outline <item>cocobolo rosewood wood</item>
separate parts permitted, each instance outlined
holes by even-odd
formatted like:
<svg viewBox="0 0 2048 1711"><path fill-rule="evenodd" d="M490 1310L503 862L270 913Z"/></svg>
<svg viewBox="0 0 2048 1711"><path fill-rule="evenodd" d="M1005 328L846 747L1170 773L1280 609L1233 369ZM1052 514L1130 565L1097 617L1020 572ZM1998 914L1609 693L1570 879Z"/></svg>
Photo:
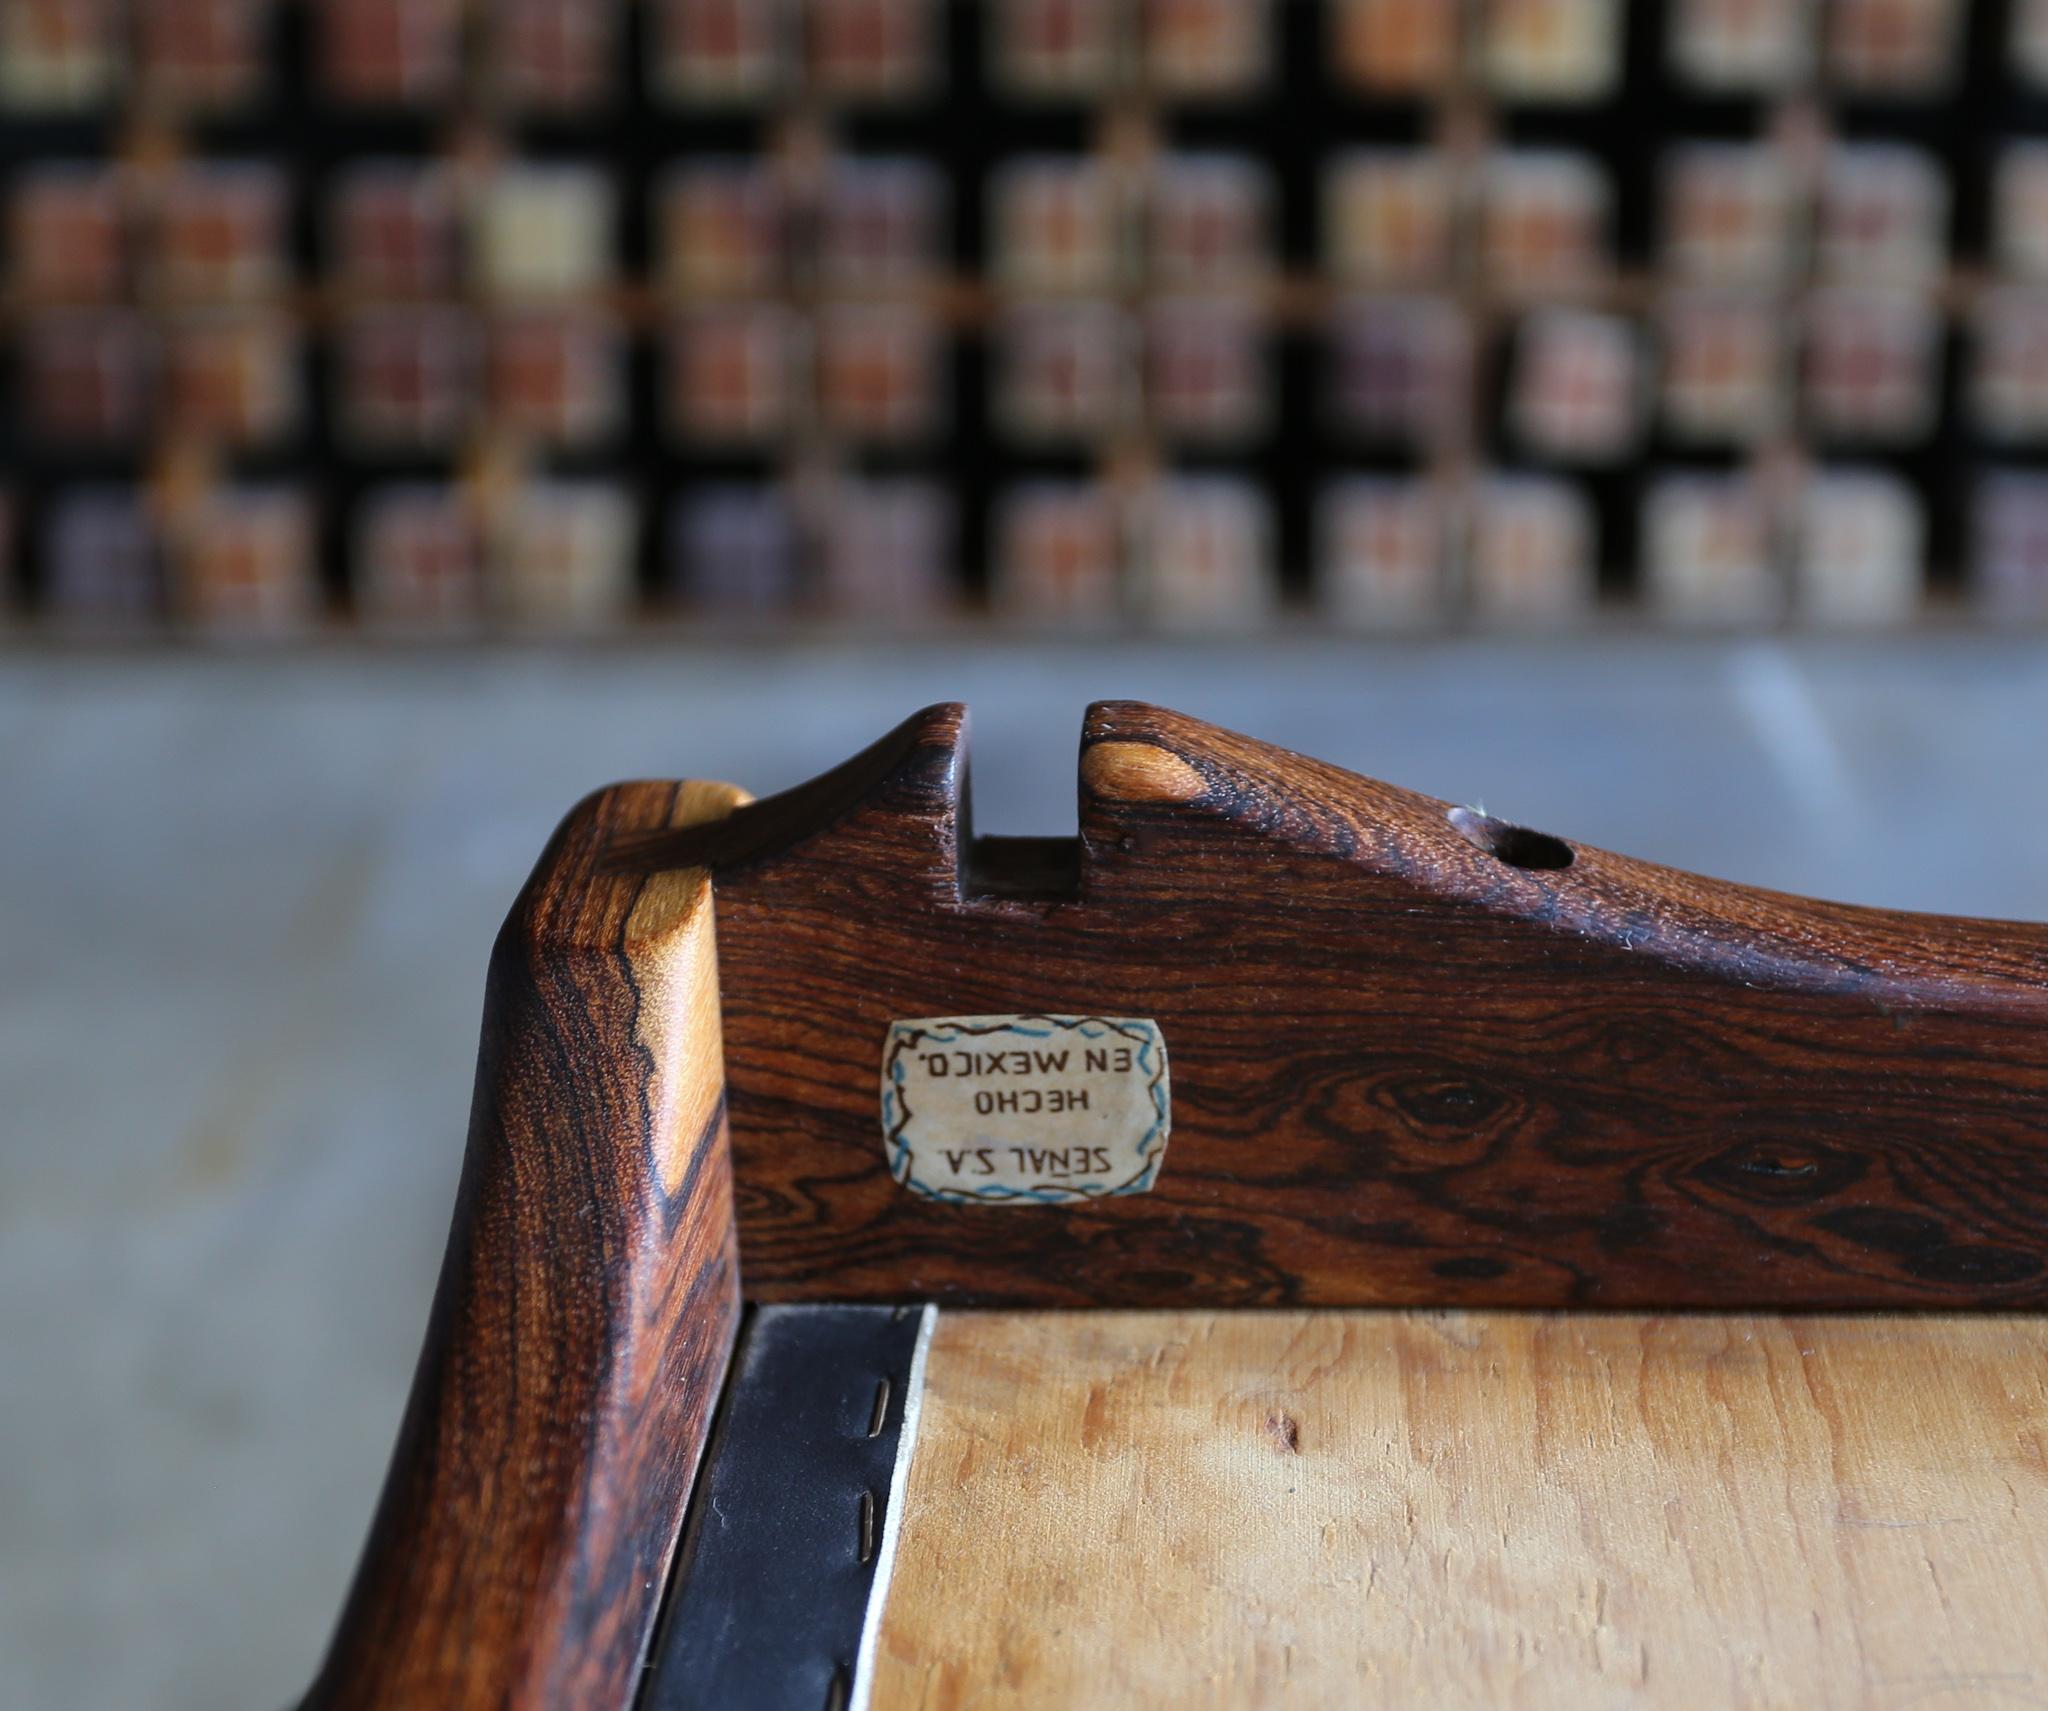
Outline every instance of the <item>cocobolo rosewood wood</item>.
<svg viewBox="0 0 2048 1711"><path fill-rule="evenodd" d="M969 828L964 709L929 708L837 772L693 830L615 834L618 871L713 870L741 1249L750 1296L1077 1305L2037 1306L2048 1300L2048 930L1838 906L1720 883L1522 830L1144 705L1105 702L1087 714L1080 757L1080 839L974 839ZM879 1054L892 1019L1032 1012L1154 1018L1171 1055L1171 1146L1150 1193L1063 1207L948 1206L911 1195L886 1170L877 1110Z"/></svg>
<svg viewBox="0 0 2048 1711"><path fill-rule="evenodd" d="M629 1705L738 1321L738 1297L709 880L702 870L607 873L602 859L614 838L722 815L746 797L722 785L631 784L595 794L568 817L512 911L492 953L471 1130L452 1230L411 1399L365 1555L308 1708L603 1708Z"/></svg>

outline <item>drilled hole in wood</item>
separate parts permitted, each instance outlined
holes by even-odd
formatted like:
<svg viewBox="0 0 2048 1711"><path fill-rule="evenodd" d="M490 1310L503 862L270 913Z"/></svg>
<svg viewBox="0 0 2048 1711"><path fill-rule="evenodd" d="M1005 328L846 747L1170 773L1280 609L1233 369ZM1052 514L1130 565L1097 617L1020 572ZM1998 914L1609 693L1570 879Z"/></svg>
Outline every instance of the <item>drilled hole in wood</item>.
<svg viewBox="0 0 2048 1711"><path fill-rule="evenodd" d="M891 1391L890 1379L884 1375L877 1383L867 1434L870 1439L879 1436L884 1428Z"/></svg>
<svg viewBox="0 0 2048 1711"><path fill-rule="evenodd" d="M1506 865L1533 870L1559 870L1573 865L1574 851L1568 843L1551 835L1494 818L1478 810L1460 807L1449 810L1449 822L1467 841Z"/></svg>
<svg viewBox="0 0 2048 1711"><path fill-rule="evenodd" d="M1789 1152L1759 1151L1742 1161L1740 1168L1751 1173L1775 1178L1794 1179L1812 1176L1817 1173L1818 1165L1812 1158Z"/></svg>
<svg viewBox="0 0 2048 1711"><path fill-rule="evenodd" d="M862 1490L859 1501L858 1532L858 1561L864 1565L872 1559L874 1544L875 1516L875 1500L872 1490Z"/></svg>

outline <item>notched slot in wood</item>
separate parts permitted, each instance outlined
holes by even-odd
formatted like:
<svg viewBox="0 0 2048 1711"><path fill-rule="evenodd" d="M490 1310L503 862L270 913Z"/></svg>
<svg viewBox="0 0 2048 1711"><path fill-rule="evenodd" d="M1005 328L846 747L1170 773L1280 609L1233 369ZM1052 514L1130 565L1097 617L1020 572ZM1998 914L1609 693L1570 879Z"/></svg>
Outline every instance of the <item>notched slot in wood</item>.
<svg viewBox="0 0 2048 1711"><path fill-rule="evenodd" d="M1081 857L1079 837L991 836L975 837L969 845L961 886L963 903L1000 902L1079 903L1081 890Z"/></svg>

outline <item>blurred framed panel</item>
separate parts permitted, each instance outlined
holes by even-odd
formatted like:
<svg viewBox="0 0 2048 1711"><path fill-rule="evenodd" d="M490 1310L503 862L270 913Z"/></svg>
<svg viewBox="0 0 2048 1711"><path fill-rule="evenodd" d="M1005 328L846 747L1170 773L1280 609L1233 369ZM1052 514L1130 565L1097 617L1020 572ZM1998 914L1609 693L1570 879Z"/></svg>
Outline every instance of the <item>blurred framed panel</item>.
<svg viewBox="0 0 2048 1711"><path fill-rule="evenodd" d="M482 36L476 80L483 94L499 110L523 116L583 114L618 96L618 40L623 10L620 0L494 0L476 20Z"/></svg>
<svg viewBox="0 0 2048 1711"><path fill-rule="evenodd" d="M936 0L807 0L798 10L805 34L805 66L812 88L827 101L884 104L911 101L930 92L940 75L946 9Z"/></svg>
<svg viewBox="0 0 2048 1711"><path fill-rule="evenodd" d="M816 273L821 286L828 291L869 294L924 285L938 276L943 264L946 233L945 183L937 164L922 158L842 155L826 166L817 201Z"/></svg>
<svg viewBox="0 0 2048 1711"><path fill-rule="evenodd" d="M780 171L772 160L737 155L724 158L692 158L667 168L655 185L657 254L652 271L664 291L679 297L724 297L767 296L787 288L790 277L788 200Z"/></svg>
<svg viewBox="0 0 2048 1711"><path fill-rule="evenodd" d="M9 249L14 287L24 299L37 304L105 304L120 300L129 292L133 237L121 168L110 164L59 162L26 167L14 180L8 206Z"/></svg>
<svg viewBox="0 0 2048 1711"><path fill-rule="evenodd" d="M994 389L992 402L998 427L1012 439L1025 444L1088 444L1128 431L1136 419L1139 399L1138 332L1125 310L1108 301L1025 303L1009 309L993 330Z"/></svg>
<svg viewBox="0 0 2048 1711"><path fill-rule="evenodd" d="M355 605L363 620L375 626L422 632L466 631L483 616L482 545L475 509L453 484L415 482L382 486L367 495L357 508L352 580Z"/></svg>
<svg viewBox="0 0 2048 1711"><path fill-rule="evenodd" d="M1579 104L1598 101L1612 92L1620 77L1626 7L1621 0L1487 0L1483 9L1484 61L1488 86L1499 99L1512 103Z"/></svg>
<svg viewBox="0 0 2048 1711"><path fill-rule="evenodd" d="M334 176L328 196L327 267L339 291L351 299L406 300L454 296L458 292L463 272L456 173L441 164L399 160L373 160L350 166Z"/></svg>
<svg viewBox="0 0 2048 1711"><path fill-rule="evenodd" d="M484 562L486 601L492 614L518 629L579 632L614 628L630 608L635 596L635 559L640 521L634 497L618 484L592 480L551 480L532 483L519 490L488 522Z"/></svg>
<svg viewBox="0 0 2048 1711"><path fill-rule="evenodd" d="M461 92L464 71L461 0L315 0L315 49L321 93L340 106L377 109L420 108L451 101Z"/></svg>
<svg viewBox="0 0 2048 1711"><path fill-rule="evenodd" d="M1330 330L1329 409L1338 431L1360 440L1427 449L1462 436L1470 422L1473 334L1470 319L1455 301L1438 297L1354 298L1339 304Z"/></svg>
<svg viewBox="0 0 2048 1711"><path fill-rule="evenodd" d="M119 0L20 0L0 9L0 97L9 111L40 117L92 112L113 100L125 85L130 69L123 32L124 10Z"/></svg>
<svg viewBox="0 0 2048 1711"><path fill-rule="evenodd" d="M759 483L724 482L705 485L676 504L671 521L667 580L670 591L687 611L717 615L788 613L795 608L804 590L803 543L793 506L782 489Z"/></svg>
<svg viewBox="0 0 2048 1711"><path fill-rule="evenodd" d="M129 486L94 483L67 486L53 494L45 512L42 551L45 611L59 628L87 633L129 632L159 620L164 610L161 545L156 519L142 490Z"/></svg>
<svg viewBox="0 0 2048 1711"><path fill-rule="evenodd" d="M1466 562L1466 591L1470 607L1481 619L1512 627L1554 627L1583 617L1593 605L1597 586L1598 524L1585 492L1573 482L1545 476L1500 474L1484 478L1473 494Z"/></svg>
<svg viewBox="0 0 2048 1711"><path fill-rule="evenodd" d="M776 304L744 304L697 309L676 318L668 330L665 369L665 414L674 434L686 444L770 445L792 432L808 413L808 342L802 321Z"/></svg>
<svg viewBox="0 0 2048 1711"><path fill-rule="evenodd" d="M1936 422L1942 359L1941 325L1930 303L1911 293L1835 286L1815 293L1809 301L1804 330L1804 405L1806 420L1815 435L1828 443L1908 445L1925 440Z"/></svg>
<svg viewBox="0 0 2048 1711"><path fill-rule="evenodd" d="M1549 461L1568 464L1616 463L1626 458L1640 441L1647 384L1636 326L1626 317L1572 308L1548 308L1525 315L1516 329L1506 409L1514 433L1526 448Z"/></svg>
<svg viewBox="0 0 2048 1711"><path fill-rule="evenodd" d="M1979 431L1991 440L2007 445L2048 444L2048 292L2036 287L2007 286L1986 294L1977 305L1969 381L1970 405Z"/></svg>
<svg viewBox="0 0 2048 1711"><path fill-rule="evenodd" d="M1456 173L1447 155L1431 149L1346 150L1325 167L1323 211L1326 268L1335 281L1351 286L1405 288L1449 285L1457 257Z"/></svg>
<svg viewBox="0 0 2048 1711"><path fill-rule="evenodd" d="M1106 163L1084 158L1041 157L1015 160L998 168L991 185L992 273L999 285L1014 291L1040 293L1087 293L1113 290L1127 281L1132 262L1129 234L1131 197L1124 175Z"/></svg>
<svg viewBox="0 0 2048 1711"><path fill-rule="evenodd" d="M303 431L303 393L298 325L294 319L274 313L217 310L187 313L163 324L163 422L166 433L191 443L244 450L273 447Z"/></svg>
<svg viewBox="0 0 2048 1711"><path fill-rule="evenodd" d="M269 69L277 0L131 0L135 81L141 99L154 109L205 115L231 113L260 103L270 94Z"/></svg>
<svg viewBox="0 0 2048 1711"><path fill-rule="evenodd" d="M267 162L239 161L183 165L153 177L146 190L150 217L145 221L141 287L146 297L171 303L251 302L278 295L293 276L288 224L291 207L286 173Z"/></svg>
<svg viewBox="0 0 2048 1711"><path fill-rule="evenodd" d="M233 637L288 636L308 628L318 616L321 599L314 558L315 516L310 497L289 484L220 488L192 502L174 517L168 534L166 564L173 611L183 623L197 631Z"/></svg>
<svg viewBox="0 0 2048 1711"><path fill-rule="evenodd" d="M1257 283L1270 269L1273 260L1269 230L1272 189L1268 172L1255 161L1242 155L1171 153L1156 162L1147 186L1146 279L1151 286L1168 291L1214 290Z"/></svg>
<svg viewBox="0 0 2048 1711"><path fill-rule="evenodd" d="M1268 501L1252 483L1225 476L1181 476L1155 483L1140 499L1132 596L1137 615L1167 627L1203 630L1243 628L1268 616L1277 598L1278 584L1273 522Z"/></svg>
<svg viewBox="0 0 2048 1711"><path fill-rule="evenodd" d="M818 594L826 611L861 624L897 624L937 616L949 606L955 581L956 520L952 501L938 483L914 477L873 477L842 480L826 498L819 534Z"/></svg>
<svg viewBox="0 0 2048 1711"><path fill-rule="evenodd" d="M1440 622L1448 615L1452 594L1452 532L1444 496L1427 480L1410 476L1347 476L1327 486L1318 504L1318 609L1344 626L1363 628L1409 627Z"/></svg>
<svg viewBox="0 0 2048 1711"><path fill-rule="evenodd" d="M1441 94L1450 87L1464 60L1466 49L1464 0L1339 0L1330 8L1330 38L1333 61L1344 84L1363 92L1417 98Z"/></svg>
<svg viewBox="0 0 2048 1711"><path fill-rule="evenodd" d="M1136 0L1142 36L1143 67L1146 84L1171 102L1243 99L1264 86L1273 74L1273 13L1288 0Z"/></svg>
<svg viewBox="0 0 2048 1711"><path fill-rule="evenodd" d="M1756 625L1782 616L1786 602L1770 503L1758 484L1744 476L1695 473L1660 473L1647 486L1643 515L1644 561L1647 589L1655 610L1664 620L1693 625Z"/></svg>
<svg viewBox="0 0 2048 1711"><path fill-rule="evenodd" d="M677 107L728 107L765 102L795 83L798 73L795 8L788 0L650 0L646 20L652 84L659 99Z"/></svg>
<svg viewBox="0 0 2048 1711"><path fill-rule="evenodd" d="M1910 619L1919 610L1925 590L1926 514L1914 486L1891 472L1877 468L1831 467L1815 471L1801 492L1795 530L1794 585L1799 614L1826 625L1896 624Z"/></svg>
<svg viewBox="0 0 2048 1711"><path fill-rule="evenodd" d="M1686 141L1669 149L1662 162L1663 219L1662 244L1664 265L1677 278L1691 284L1774 286L1790 281L1801 260L1799 210L1794 182L1772 149L1754 144Z"/></svg>
<svg viewBox="0 0 2048 1711"><path fill-rule="evenodd" d="M338 329L334 384L335 433L342 442L364 453L454 452L475 423L480 400L481 336L476 318L464 310L448 306L372 308L349 315Z"/></svg>
<svg viewBox="0 0 2048 1711"><path fill-rule="evenodd" d="M1659 321L1662 430L1674 441L1691 446L1754 446L1784 429L1788 409L1787 364L1789 348L1781 303L1767 293L1687 291L1674 291L1663 299Z"/></svg>
<svg viewBox="0 0 2048 1711"><path fill-rule="evenodd" d="M1034 623L1102 626L1125 613L1130 529L1123 507L1103 483L1042 481L1021 483L1006 494L997 513L993 600L1000 612Z"/></svg>
<svg viewBox="0 0 2048 1711"><path fill-rule="evenodd" d="M1274 407L1265 329L1257 315L1236 301L1180 298L1159 300L1149 308L1145 327L1146 407L1149 422L1164 441L1177 446L1232 447L1256 440L1270 428Z"/></svg>
<svg viewBox="0 0 2048 1711"><path fill-rule="evenodd" d="M1601 277L1611 266L1612 175L1604 164L1578 151L1541 149L1503 149L1486 163L1480 189L1479 255L1484 278L1502 294L1523 297L1581 288Z"/></svg>
<svg viewBox="0 0 2048 1711"><path fill-rule="evenodd" d="M946 421L945 356L942 334L929 317L900 304L832 304L820 310L815 321L816 410L822 428L847 443L899 445L920 443L941 431Z"/></svg>
<svg viewBox="0 0 2048 1711"><path fill-rule="evenodd" d="M1123 85L1134 64L1134 32L1127 8L1110 0L993 0L986 13L989 77L1006 96L1016 100L1082 102L1102 98Z"/></svg>
<svg viewBox="0 0 2048 1711"><path fill-rule="evenodd" d="M2000 468L1983 476L1972 499L1971 591L1980 608L1993 619L2025 621L2048 617L2048 472Z"/></svg>
<svg viewBox="0 0 2048 1711"><path fill-rule="evenodd" d="M551 163L500 167L478 188L471 205L470 261L475 286L483 295L504 300L559 299L592 295L612 281L614 197L608 173L596 165Z"/></svg>
<svg viewBox="0 0 2048 1711"><path fill-rule="evenodd" d="M1795 89L1811 77L1816 63L1820 6L1813 0L1675 0L1667 9L1668 50L1673 71L1685 87L1715 96L1769 96Z"/></svg>
<svg viewBox="0 0 2048 1711"><path fill-rule="evenodd" d="M1867 98L1903 100L1932 98L1949 88L1955 78L1965 0L1832 0L1826 11L1824 35L1824 73L1830 85L1846 94Z"/></svg>
<svg viewBox="0 0 2048 1711"><path fill-rule="evenodd" d="M1830 282L1924 288L1941 278L1947 264L1950 191L1944 170L1928 152L1915 146L1885 143L1842 144L1830 150L1823 166L1816 222L1815 259L1817 275Z"/></svg>
<svg viewBox="0 0 2048 1711"><path fill-rule="evenodd" d="M587 450L615 443L626 429L627 411L624 332L613 317L601 310L542 308L504 313L490 318L484 333L483 407L494 430L558 450Z"/></svg>
<svg viewBox="0 0 2048 1711"><path fill-rule="evenodd" d="M143 316L127 310L63 310L40 312L25 318L19 356L21 413L26 429L59 448L82 452L138 446L153 421L159 364L157 330Z"/></svg>

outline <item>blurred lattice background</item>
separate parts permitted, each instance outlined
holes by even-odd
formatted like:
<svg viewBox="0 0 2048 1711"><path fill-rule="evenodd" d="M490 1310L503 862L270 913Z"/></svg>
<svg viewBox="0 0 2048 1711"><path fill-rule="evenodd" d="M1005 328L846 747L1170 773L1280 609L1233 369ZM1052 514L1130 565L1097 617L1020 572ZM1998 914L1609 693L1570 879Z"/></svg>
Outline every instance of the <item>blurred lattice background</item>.
<svg viewBox="0 0 2048 1711"><path fill-rule="evenodd" d="M321 0L0 0L0 134L7 247L0 539L13 623L33 633L576 630L802 620L1252 628L1284 618L1358 627L1569 624L1617 610L1680 623L1900 622L1952 611L2004 620L2048 613L2048 13L2044 0L325 0Z"/></svg>

